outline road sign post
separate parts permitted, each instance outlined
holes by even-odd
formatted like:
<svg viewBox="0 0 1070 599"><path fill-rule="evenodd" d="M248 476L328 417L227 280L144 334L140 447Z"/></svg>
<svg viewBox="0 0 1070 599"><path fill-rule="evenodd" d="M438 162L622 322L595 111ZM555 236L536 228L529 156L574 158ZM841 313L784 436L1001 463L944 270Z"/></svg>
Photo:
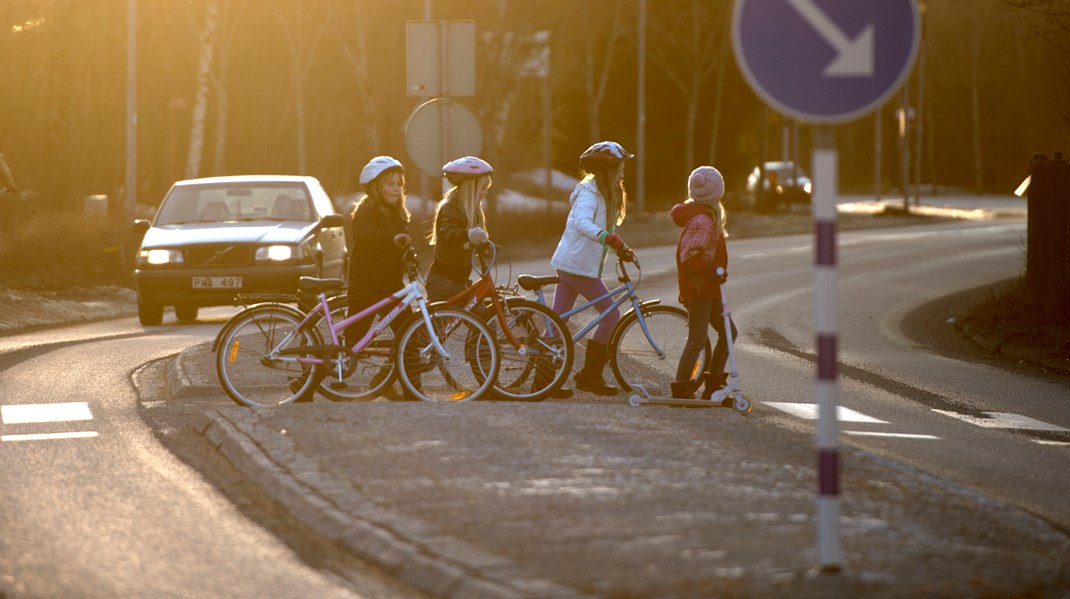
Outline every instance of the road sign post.
<svg viewBox="0 0 1070 599"><path fill-rule="evenodd" d="M422 171L432 177L441 177L440 169L443 163L464 153L478 153L481 146L481 129L477 121L465 107L452 101L451 97L475 95L475 26L473 21L409 21L406 25L407 94L411 96L436 98L422 104L415 110L406 126L406 141L410 156ZM480 137L478 144L471 142L474 134ZM474 130L458 130L457 127L473 127L474 122ZM429 144L437 145L435 149L427 148ZM430 111L436 111L437 115L431 116Z"/></svg>
<svg viewBox="0 0 1070 599"><path fill-rule="evenodd" d="M733 11L732 33L736 59L747 81L761 99L785 115L817 125L814 137L812 206L815 230L815 343L817 348L817 373L816 392L819 414L817 428L818 478L818 545L821 571L839 572L842 560L839 532L839 455L838 451L837 290L836 206L837 162L834 125L855 120L878 107L905 82L913 65L919 42L919 14L914 0L737 0Z"/></svg>

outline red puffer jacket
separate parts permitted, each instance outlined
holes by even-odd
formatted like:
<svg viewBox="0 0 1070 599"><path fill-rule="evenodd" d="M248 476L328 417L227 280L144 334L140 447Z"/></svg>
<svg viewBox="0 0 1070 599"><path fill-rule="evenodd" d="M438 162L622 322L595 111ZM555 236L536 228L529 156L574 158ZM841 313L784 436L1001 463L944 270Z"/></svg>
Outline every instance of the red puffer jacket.
<svg viewBox="0 0 1070 599"><path fill-rule="evenodd" d="M674 223L682 228L676 252L679 292L679 302L684 303L693 299L709 299L720 300L720 284L715 272L718 265L727 270L728 262L727 248L724 237L720 232L710 207L690 201L675 205L669 213Z"/></svg>

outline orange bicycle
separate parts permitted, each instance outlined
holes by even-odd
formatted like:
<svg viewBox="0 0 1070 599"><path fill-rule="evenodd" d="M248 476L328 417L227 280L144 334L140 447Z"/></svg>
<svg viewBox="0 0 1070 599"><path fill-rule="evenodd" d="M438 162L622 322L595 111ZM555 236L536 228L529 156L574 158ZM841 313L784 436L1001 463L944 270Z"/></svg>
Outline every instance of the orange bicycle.
<svg viewBox="0 0 1070 599"><path fill-rule="evenodd" d="M489 241L472 251L473 266L480 274L480 278L472 285L445 301L436 303L465 309L481 317L495 336L498 345L501 366L489 396L496 399L518 401L542 401L565 382L571 370L574 348L567 324L551 309L540 303L517 296L509 289L496 286L491 271L496 261L497 247Z"/></svg>

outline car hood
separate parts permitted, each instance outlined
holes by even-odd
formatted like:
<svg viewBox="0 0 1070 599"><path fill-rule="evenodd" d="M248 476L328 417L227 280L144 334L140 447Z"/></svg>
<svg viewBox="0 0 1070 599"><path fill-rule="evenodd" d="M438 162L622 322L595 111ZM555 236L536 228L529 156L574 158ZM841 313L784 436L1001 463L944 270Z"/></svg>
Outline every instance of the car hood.
<svg viewBox="0 0 1070 599"><path fill-rule="evenodd" d="M207 224L203 223L182 225L168 225L161 227L152 227L146 233L142 242L142 247L173 247L203 244L218 244L223 243L254 244L293 243L299 242L307 237L315 227L315 223L295 222L281 222L277 223L247 223Z"/></svg>

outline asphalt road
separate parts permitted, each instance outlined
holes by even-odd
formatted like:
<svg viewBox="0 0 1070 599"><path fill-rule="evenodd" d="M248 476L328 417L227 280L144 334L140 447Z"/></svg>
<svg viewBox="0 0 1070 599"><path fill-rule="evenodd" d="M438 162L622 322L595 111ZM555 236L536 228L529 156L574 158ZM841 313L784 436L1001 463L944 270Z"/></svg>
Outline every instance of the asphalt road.
<svg viewBox="0 0 1070 599"><path fill-rule="evenodd" d="M309 467L352 504L389 512L398 531L417 520L480 554L524 566L518 578L599 596L704 596L712 594L825 596L837 586L801 587L800 571L813 564L813 457L812 252L809 236L733 241L729 300L741 332L739 356L745 391L759 404L746 420L725 411L637 410L593 396L536 405L466 405L463 420L441 412L451 407L401 403L294 406L260 414L233 406L212 386L213 372L198 369L190 396L167 395L183 385L160 377L171 355L209 340L227 311L208 311L200 324L141 329L133 318L0 339L0 383L5 407L45 404L65 415L22 423L6 408L2 428L3 500L0 588L7 596L419 596L419 588L440 596L429 574L393 569L382 552L354 559L322 530L323 519L291 518L275 489L250 487L240 456L222 459L203 436L225 420L262 443L260 452L280 461L313 457ZM1021 270L1020 222L982 222L840 235L841 390L844 479L850 482L845 533L850 569L875 575L859 582L870 596L901 596L936 589L937 596L959 596L983 579L982 591L1058 597L1070 592L1066 556L1067 540L1066 477L1070 453L1066 379L1008 371L935 353L907 336L899 325L929 300L1012 277ZM675 297L670 248L644 250L644 296ZM512 274L547 272L541 261L515 265ZM292 426L290 440L279 446L279 429ZM362 563L379 559L388 577Z"/></svg>

